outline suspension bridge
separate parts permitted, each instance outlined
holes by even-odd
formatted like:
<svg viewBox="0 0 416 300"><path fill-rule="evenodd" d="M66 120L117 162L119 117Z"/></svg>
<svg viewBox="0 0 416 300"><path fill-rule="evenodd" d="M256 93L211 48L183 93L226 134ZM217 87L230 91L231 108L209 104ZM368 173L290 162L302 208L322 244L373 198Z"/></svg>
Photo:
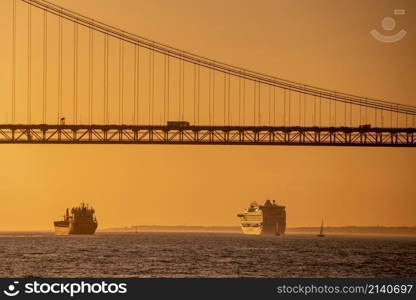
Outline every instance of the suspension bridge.
<svg viewBox="0 0 416 300"><path fill-rule="evenodd" d="M288 145L416 147L416 107L392 102L367 98L282 79L207 58L138 36L43 0L8 0L1 3L3 11L10 11L9 34L2 48L5 63L0 91L3 95L0 112L0 144L187 144L210 145Z"/></svg>

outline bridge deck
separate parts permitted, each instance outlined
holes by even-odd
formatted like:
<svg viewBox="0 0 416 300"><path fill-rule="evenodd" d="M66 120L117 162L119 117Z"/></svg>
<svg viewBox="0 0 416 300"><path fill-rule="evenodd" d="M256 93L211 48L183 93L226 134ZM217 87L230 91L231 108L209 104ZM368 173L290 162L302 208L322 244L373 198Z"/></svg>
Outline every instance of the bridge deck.
<svg viewBox="0 0 416 300"><path fill-rule="evenodd" d="M132 125L55 125L41 124L39 125L0 125L0 143L6 144L146 144L229 145L286 145L329 146L359 146L398 147L416 147L416 128L371 128L337 127L269 127L247 126L191 126L181 127Z"/></svg>

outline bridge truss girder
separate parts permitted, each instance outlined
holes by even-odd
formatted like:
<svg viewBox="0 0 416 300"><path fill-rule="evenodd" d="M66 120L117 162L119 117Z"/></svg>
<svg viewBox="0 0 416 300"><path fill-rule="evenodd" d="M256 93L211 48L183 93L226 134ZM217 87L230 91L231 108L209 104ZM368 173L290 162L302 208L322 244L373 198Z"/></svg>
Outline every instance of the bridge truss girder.
<svg viewBox="0 0 416 300"><path fill-rule="evenodd" d="M187 127L149 126L107 125L0 125L0 143L5 144L184 144L207 145L293 145L316 146L359 146L398 147L416 147L416 129L410 128L362 128L340 127L275 127L211 126L191 126Z"/></svg>

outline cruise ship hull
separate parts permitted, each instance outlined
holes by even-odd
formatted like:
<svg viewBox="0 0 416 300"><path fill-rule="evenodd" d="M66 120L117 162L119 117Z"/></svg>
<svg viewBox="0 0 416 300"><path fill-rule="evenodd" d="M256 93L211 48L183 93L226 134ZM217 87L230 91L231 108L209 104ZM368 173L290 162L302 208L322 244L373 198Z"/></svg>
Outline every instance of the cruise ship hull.
<svg viewBox="0 0 416 300"><path fill-rule="evenodd" d="M244 227L242 226L241 228L243 233L245 234L252 235L258 235L262 234L262 231L260 227L255 228L251 227Z"/></svg>
<svg viewBox="0 0 416 300"><path fill-rule="evenodd" d="M280 235L285 233L281 231L283 230L279 230L278 226L269 228L266 228L262 227L259 223L259 226L255 227L247 227L243 225L241 227L242 231L244 234L253 235Z"/></svg>

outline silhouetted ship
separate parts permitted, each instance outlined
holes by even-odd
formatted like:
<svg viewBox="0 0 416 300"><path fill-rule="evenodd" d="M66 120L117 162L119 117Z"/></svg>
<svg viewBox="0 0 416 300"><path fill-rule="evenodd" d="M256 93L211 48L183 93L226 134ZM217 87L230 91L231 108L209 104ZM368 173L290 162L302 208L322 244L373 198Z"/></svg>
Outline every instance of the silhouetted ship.
<svg viewBox="0 0 416 300"><path fill-rule="evenodd" d="M285 233L286 225L286 214L285 207L275 204L275 200L272 204L268 199L263 206L259 206L256 202L253 202L248 209L246 209L244 213L236 215L240 218L241 226L242 230L244 234L261 235L269 234L276 235L281 235Z"/></svg>
<svg viewBox="0 0 416 300"><path fill-rule="evenodd" d="M92 207L87 207L89 206L83 203L78 207L71 208L71 215L67 207L66 212L62 221L54 221L55 231L56 235L81 234L94 234L97 228L98 224L96 219L94 215L95 211Z"/></svg>

